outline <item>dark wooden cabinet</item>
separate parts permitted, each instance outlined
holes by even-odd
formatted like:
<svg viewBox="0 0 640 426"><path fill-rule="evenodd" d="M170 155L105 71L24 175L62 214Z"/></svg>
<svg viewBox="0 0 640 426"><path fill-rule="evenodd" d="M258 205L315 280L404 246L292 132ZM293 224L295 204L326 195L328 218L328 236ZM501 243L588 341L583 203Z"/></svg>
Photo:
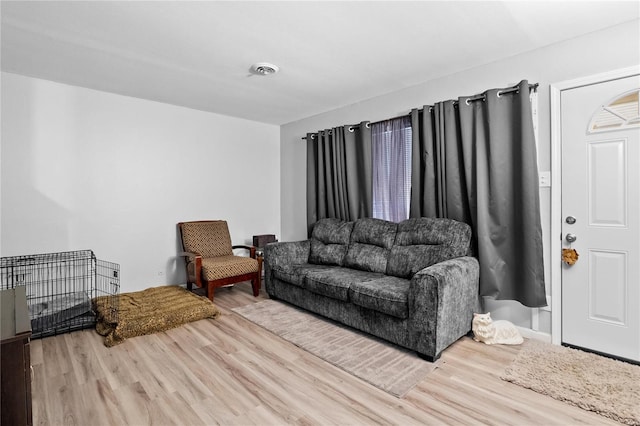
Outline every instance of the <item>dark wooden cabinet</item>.
<svg viewBox="0 0 640 426"><path fill-rule="evenodd" d="M30 344L31 328L26 300L26 288L23 286L12 289L0 291L1 338L0 357L0 376L1 388L0 425L32 425Z"/></svg>

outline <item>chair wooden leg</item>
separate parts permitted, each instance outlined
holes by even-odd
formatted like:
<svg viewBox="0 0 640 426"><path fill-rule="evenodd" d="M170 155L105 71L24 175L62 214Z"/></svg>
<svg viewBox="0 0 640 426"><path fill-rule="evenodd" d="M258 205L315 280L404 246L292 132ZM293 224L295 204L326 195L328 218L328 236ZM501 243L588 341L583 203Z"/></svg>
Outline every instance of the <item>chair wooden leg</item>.
<svg viewBox="0 0 640 426"><path fill-rule="evenodd" d="M251 280L253 292L254 297L257 297L259 295L260 287L260 280L259 275L258 277Z"/></svg>
<svg viewBox="0 0 640 426"><path fill-rule="evenodd" d="M263 255L261 255L257 257L258 263L258 272L257 276L258 284L258 290L260 290L262 285L262 281L263 263Z"/></svg>
<svg viewBox="0 0 640 426"><path fill-rule="evenodd" d="M215 287L214 287L213 283L209 282L207 286L207 296L209 299L209 300L213 302L214 298Z"/></svg>
<svg viewBox="0 0 640 426"><path fill-rule="evenodd" d="M192 290L193 283L189 282L187 282L186 286L189 291L193 291Z"/></svg>

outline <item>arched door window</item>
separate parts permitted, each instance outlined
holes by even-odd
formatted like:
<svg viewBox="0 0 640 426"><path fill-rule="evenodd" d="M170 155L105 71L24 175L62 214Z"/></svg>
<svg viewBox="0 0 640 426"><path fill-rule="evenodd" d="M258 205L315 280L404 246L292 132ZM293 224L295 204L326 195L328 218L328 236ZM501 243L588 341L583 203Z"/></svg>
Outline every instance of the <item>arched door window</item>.
<svg viewBox="0 0 640 426"><path fill-rule="evenodd" d="M619 130L630 127L640 127L640 107L639 98L640 90L637 89L632 91L624 93L616 97L608 103L600 107L593 115L588 127L588 133L595 133L615 130Z"/></svg>

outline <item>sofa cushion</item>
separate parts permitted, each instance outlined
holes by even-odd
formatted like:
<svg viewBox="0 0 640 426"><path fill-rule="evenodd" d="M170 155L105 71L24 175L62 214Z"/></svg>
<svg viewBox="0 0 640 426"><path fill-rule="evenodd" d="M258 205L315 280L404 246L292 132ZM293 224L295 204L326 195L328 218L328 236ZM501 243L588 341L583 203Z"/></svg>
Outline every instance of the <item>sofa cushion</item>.
<svg viewBox="0 0 640 426"><path fill-rule="evenodd" d="M351 285L381 278L382 274L337 267L331 267L331 268L315 270L309 270L306 275L305 288L311 292L344 301L348 301L349 295L348 291Z"/></svg>
<svg viewBox="0 0 640 426"><path fill-rule="evenodd" d="M347 245L335 244L326 244L315 239L310 239L310 250L309 263L323 265L328 265L343 266L343 260L347 250Z"/></svg>
<svg viewBox="0 0 640 426"><path fill-rule="evenodd" d="M305 279L308 272L318 270L325 270L332 267L325 265L301 264L287 264L285 265L272 267L272 272L274 277L282 281L301 287L305 287Z"/></svg>
<svg viewBox="0 0 640 426"><path fill-rule="evenodd" d="M347 222L331 218L319 220L314 226L312 233L309 263L342 266L349 242L353 226L353 222Z"/></svg>
<svg viewBox="0 0 640 426"><path fill-rule="evenodd" d="M409 280L396 277L386 276L379 279L370 281L353 283L349 290L349 296L352 303L360 306L403 319L408 318L408 295L410 283Z"/></svg>
<svg viewBox="0 0 640 426"><path fill-rule="evenodd" d="M471 240L471 229L469 225L454 220L442 218L412 218L399 223L394 247L391 250L386 271L388 275L405 278L410 278L417 272L424 268L446 260L466 255L469 251Z"/></svg>
<svg viewBox="0 0 640 426"><path fill-rule="evenodd" d="M397 246L392 248L387 268L387 275L410 279L416 273L424 268L452 258L458 257L450 247L445 247L425 245L414 245L410 246Z"/></svg>
<svg viewBox="0 0 640 426"><path fill-rule="evenodd" d="M358 219L354 224L349 246L344 261L344 266L361 270L374 272L385 273L387 268L387 262L390 250L395 240L396 236L397 224L395 223L373 218Z"/></svg>

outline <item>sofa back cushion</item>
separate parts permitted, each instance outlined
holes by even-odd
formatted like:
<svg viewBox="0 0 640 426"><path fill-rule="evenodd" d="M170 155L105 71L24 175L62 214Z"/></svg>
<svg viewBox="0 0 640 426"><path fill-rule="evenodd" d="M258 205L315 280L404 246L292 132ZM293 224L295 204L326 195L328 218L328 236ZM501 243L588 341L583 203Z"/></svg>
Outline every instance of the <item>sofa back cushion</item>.
<svg viewBox="0 0 640 426"><path fill-rule="evenodd" d="M467 255L469 251L471 242L471 227L467 224L446 218L411 218L399 223L395 243L391 251L386 272L389 275L405 278L410 278L417 272L424 268L443 261L458 257Z"/></svg>
<svg viewBox="0 0 640 426"><path fill-rule="evenodd" d="M311 237L309 263L324 265L335 265L342 266L353 227L353 222L346 222L338 219L330 218L319 220L314 226Z"/></svg>
<svg viewBox="0 0 640 426"><path fill-rule="evenodd" d="M350 242L344 261L344 266L351 268L374 272L385 273L387 269L387 263L390 251L396 237L397 224L395 223L373 218L364 218L357 220L354 224Z"/></svg>

